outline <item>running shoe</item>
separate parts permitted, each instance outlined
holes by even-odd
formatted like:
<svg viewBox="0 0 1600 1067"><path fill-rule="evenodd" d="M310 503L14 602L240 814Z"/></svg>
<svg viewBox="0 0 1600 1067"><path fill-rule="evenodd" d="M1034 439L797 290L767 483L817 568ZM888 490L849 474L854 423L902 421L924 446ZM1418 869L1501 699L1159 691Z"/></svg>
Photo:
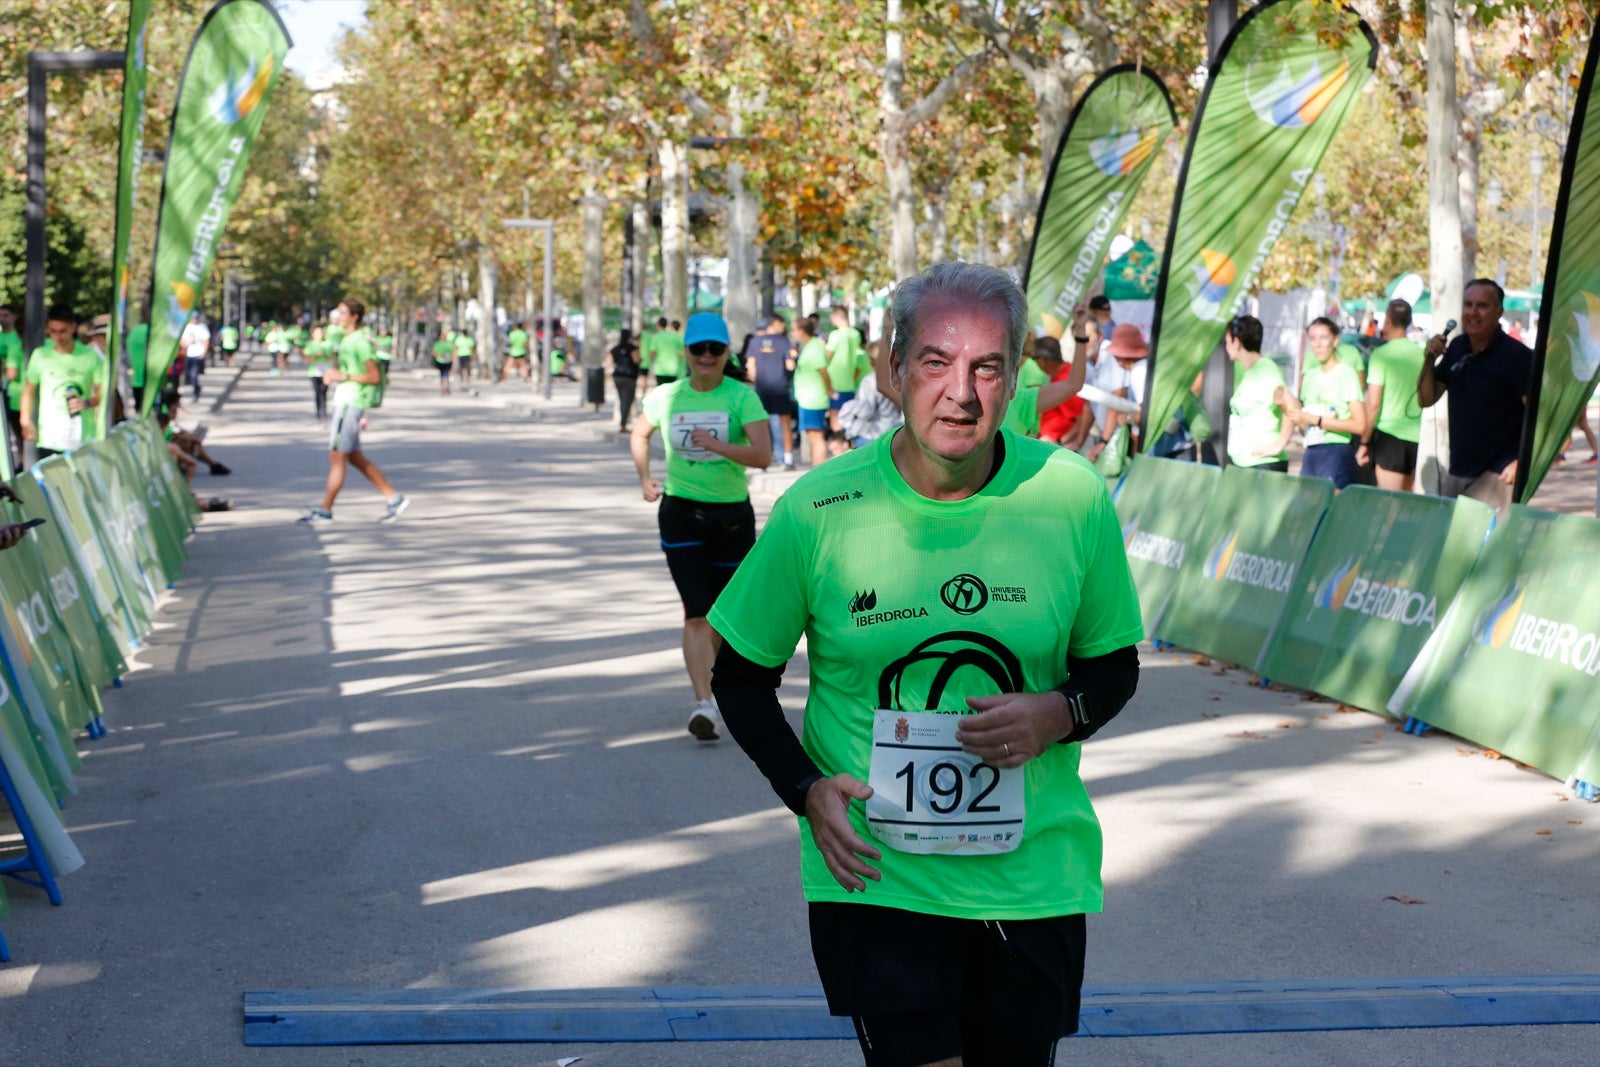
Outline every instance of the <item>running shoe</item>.
<svg viewBox="0 0 1600 1067"><path fill-rule="evenodd" d="M719 740L721 722L720 715L714 700L709 699L698 702L694 707L687 725L688 732L698 740L705 742Z"/></svg>
<svg viewBox="0 0 1600 1067"><path fill-rule="evenodd" d="M226 476L231 474L231 468L221 463L213 463L209 465L210 473L215 476Z"/></svg>
<svg viewBox="0 0 1600 1067"><path fill-rule="evenodd" d="M409 506L409 499L403 495L399 495L396 500L388 501L385 514L378 521L382 524L393 524Z"/></svg>
<svg viewBox="0 0 1600 1067"><path fill-rule="evenodd" d="M297 523L313 526L323 526L332 524L334 520L331 510L319 508L312 508L308 514L298 519Z"/></svg>

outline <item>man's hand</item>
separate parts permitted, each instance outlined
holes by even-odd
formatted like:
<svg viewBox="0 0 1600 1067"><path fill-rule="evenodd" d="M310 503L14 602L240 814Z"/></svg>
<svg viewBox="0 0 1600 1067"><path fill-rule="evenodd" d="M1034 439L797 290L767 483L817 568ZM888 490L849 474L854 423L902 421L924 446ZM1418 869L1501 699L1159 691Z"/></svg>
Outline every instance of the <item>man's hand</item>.
<svg viewBox="0 0 1600 1067"><path fill-rule="evenodd" d="M963 717L956 731L956 738L966 752L979 756L988 764L1003 768L1019 767L1047 751L1051 745L1070 734L1074 726L1066 697L1054 691L1045 693L1019 693L967 698L968 705L980 713Z"/></svg>
<svg viewBox="0 0 1600 1067"><path fill-rule="evenodd" d="M35 441L37 436L36 426L30 421L23 421L21 424L22 435L25 440L30 441Z"/></svg>
<svg viewBox="0 0 1600 1067"><path fill-rule="evenodd" d="M1518 461L1513 459L1499 475L1499 480L1504 484L1512 487L1515 483L1518 467Z"/></svg>
<svg viewBox="0 0 1600 1067"><path fill-rule="evenodd" d="M5 524L0 526L0 551L12 548L19 543L28 531L18 524Z"/></svg>
<svg viewBox="0 0 1600 1067"><path fill-rule="evenodd" d="M79 397L68 397L66 404L69 414L76 415L82 412L87 405L83 399Z"/></svg>
<svg viewBox="0 0 1600 1067"><path fill-rule="evenodd" d="M874 793L869 786L847 774L840 774L814 782L806 793L805 812L814 842L821 853L830 872L842 887L851 892L866 891L865 880L881 881L881 873L861 859L880 860L882 852L858 836L849 817L849 807L852 800L864 802Z"/></svg>
<svg viewBox="0 0 1600 1067"><path fill-rule="evenodd" d="M1367 444L1363 443L1358 445L1355 451L1355 460L1358 465L1364 467L1369 465L1369 450Z"/></svg>
<svg viewBox="0 0 1600 1067"><path fill-rule="evenodd" d="M1430 363L1436 362L1444 353L1448 344L1447 338L1443 334L1439 334L1430 338L1425 350L1425 354Z"/></svg>
<svg viewBox="0 0 1600 1067"><path fill-rule="evenodd" d="M721 455L725 454L723 446L725 443L712 432L702 427L695 427L691 434L691 443L694 447Z"/></svg>
<svg viewBox="0 0 1600 1067"><path fill-rule="evenodd" d="M640 482L643 499L648 503L654 503L662 497L662 486L658 480L651 478L644 478Z"/></svg>
<svg viewBox="0 0 1600 1067"><path fill-rule="evenodd" d="M325 385L332 385L338 382L338 376L339 372L330 368L323 373L322 378Z"/></svg>

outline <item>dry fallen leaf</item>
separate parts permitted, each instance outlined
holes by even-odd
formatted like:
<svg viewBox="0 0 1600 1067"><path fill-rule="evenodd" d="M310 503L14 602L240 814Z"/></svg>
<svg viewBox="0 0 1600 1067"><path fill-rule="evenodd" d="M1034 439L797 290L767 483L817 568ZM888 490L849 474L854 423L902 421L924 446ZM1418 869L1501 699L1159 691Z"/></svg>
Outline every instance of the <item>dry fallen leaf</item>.
<svg viewBox="0 0 1600 1067"><path fill-rule="evenodd" d="M1582 825L1583 820L1579 819L1569 819L1565 821L1570 825Z"/></svg>
<svg viewBox="0 0 1600 1067"><path fill-rule="evenodd" d="M1424 900L1403 894L1387 895L1384 900L1395 901L1404 905L1418 905L1427 903Z"/></svg>
<svg viewBox="0 0 1600 1067"><path fill-rule="evenodd" d="M1548 828L1542 828L1535 831L1536 836L1548 836L1552 834L1552 830Z"/></svg>
<svg viewBox="0 0 1600 1067"><path fill-rule="evenodd" d="M1267 735L1260 734L1247 730L1242 732L1229 734L1226 736L1244 739L1266 739Z"/></svg>
<svg viewBox="0 0 1600 1067"><path fill-rule="evenodd" d="M1203 718L1208 719L1217 719L1221 717L1221 713L1214 713L1204 712L1206 713L1201 713Z"/></svg>
<svg viewBox="0 0 1600 1067"><path fill-rule="evenodd" d="M1210 697L1210 701L1220 701L1222 696L1213 693Z"/></svg>
<svg viewBox="0 0 1600 1067"><path fill-rule="evenodd" d="M1325 720L1329 717L1325 714L1320 714L1316 717L1320 720Z"/></svg>
<svg viewBox="0 0 1600 1067"><path fill-rule="evenodd" d="M1268 691L1271 692L1281 693L1289 691L1289 687L1276 683L1272 683L1267 686Z"/></svg>
<svg viewBox="0 0 1600 1067"><path fill-rule="evenodd" d="M1306 727L1306 723L1298 721L1284 721L1276 724L1276 728L1285 730L1292 729L1301 729Z"/></svg>
<svg viewBox="0 0 1600 1067"><path fill-rule="evenodd" d="M1211 674L1215 676L1227 675L1228 669L1226 666L1218 666L1211 671Z"/></svg>
<svg viewBox="0 0 1600 1067"><path fill-rule="evenodd" d="M1193 657L1193 661L1196 665L1205 666L1209 666L1212 664L1212 660L1205 656L1197 654Z"/></svg>
<svg viewBox="0 0 1600 1067"><path fill-rule="evenodd" d="M1488 759L1495 760L1499 760L1503 758L1499 752L1491 749L1487 749L1483 751L1483 756Z"/></svg>
<svg viewBox="0 0 1600 1067"><path fill-rule="evenodd" d="M1341 703L1335 708L1336 712L1343 714L1348 714L1357 712L1359 709Z"/></svg>

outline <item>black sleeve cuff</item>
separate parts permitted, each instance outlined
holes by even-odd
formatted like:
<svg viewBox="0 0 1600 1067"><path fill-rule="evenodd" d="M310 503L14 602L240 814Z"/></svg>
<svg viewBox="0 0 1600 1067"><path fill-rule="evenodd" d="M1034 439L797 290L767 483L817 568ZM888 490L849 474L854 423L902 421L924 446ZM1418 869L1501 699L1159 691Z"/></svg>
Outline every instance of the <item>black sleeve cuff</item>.
<svg viewBox="0 0 1600 1067"><path fill-rule="evenodd" d="M1103 656L1083 658L1068 656L1068 681L1054 690L1070 697L1078 698L1083 717L1062 743L1077 743L1087 739L1115 718L1133 696L1137 686L1139 666L1136 646L1129 645Z"/></svg>
<svg viewBox="0 0 1600 1067"><path fill-rule="evenodd" d="M712 689L728 731L769 782L781 802L797 815L804 815L806 790L824 775L807 754L783 714L776 692L782 677L782 667L768 668L749 660L724 641L713 668Z"/></svg>

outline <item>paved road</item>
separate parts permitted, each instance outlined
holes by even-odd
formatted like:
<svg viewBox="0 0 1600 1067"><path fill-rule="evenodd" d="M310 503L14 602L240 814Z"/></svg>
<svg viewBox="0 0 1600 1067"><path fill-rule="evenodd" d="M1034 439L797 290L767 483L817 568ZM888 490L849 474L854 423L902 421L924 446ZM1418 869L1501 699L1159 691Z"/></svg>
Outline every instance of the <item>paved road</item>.
<svg viewBox="0 0 1600 1067"><path fill-rule="evenodd" d="M552 404L500 404L511 388L441 401L428 378L400 375L369 437L369 451L415 503L398 526L380 527L378 494L353 482L328 530L298 529L291 520L318 495L326 464L304 380L246 372L211 425L209 441L237 473L223 483L240 509L208 520L138 671L108 701L109 738L91 744L68 821L89 865L65 881L66 908L17 888L5 929L16 955L0 972L0 1063L530 1064L578 1054L583 1065L856 1063L849 1043L253 1049L241 1046L241 992L253 989L813 984L795 876L795 827L732 744L698 746L681 733L689 696L679 661L677 604L624 452L564 389ZM1147 650L1140 696L1084 760L1107 829L1108 913L1091 921L1090 981L1592 972L1600 945L1591 902L1600 811L1560 798L1559 784L1446 737L1410 738L1379 718L1248 686L1246 675ZM1063 1060L1104 1064L1574 1062L1592 1057L1597 1027L1076 1040ZM803 689L791 683L783 695L797 717Z"/></svg>

